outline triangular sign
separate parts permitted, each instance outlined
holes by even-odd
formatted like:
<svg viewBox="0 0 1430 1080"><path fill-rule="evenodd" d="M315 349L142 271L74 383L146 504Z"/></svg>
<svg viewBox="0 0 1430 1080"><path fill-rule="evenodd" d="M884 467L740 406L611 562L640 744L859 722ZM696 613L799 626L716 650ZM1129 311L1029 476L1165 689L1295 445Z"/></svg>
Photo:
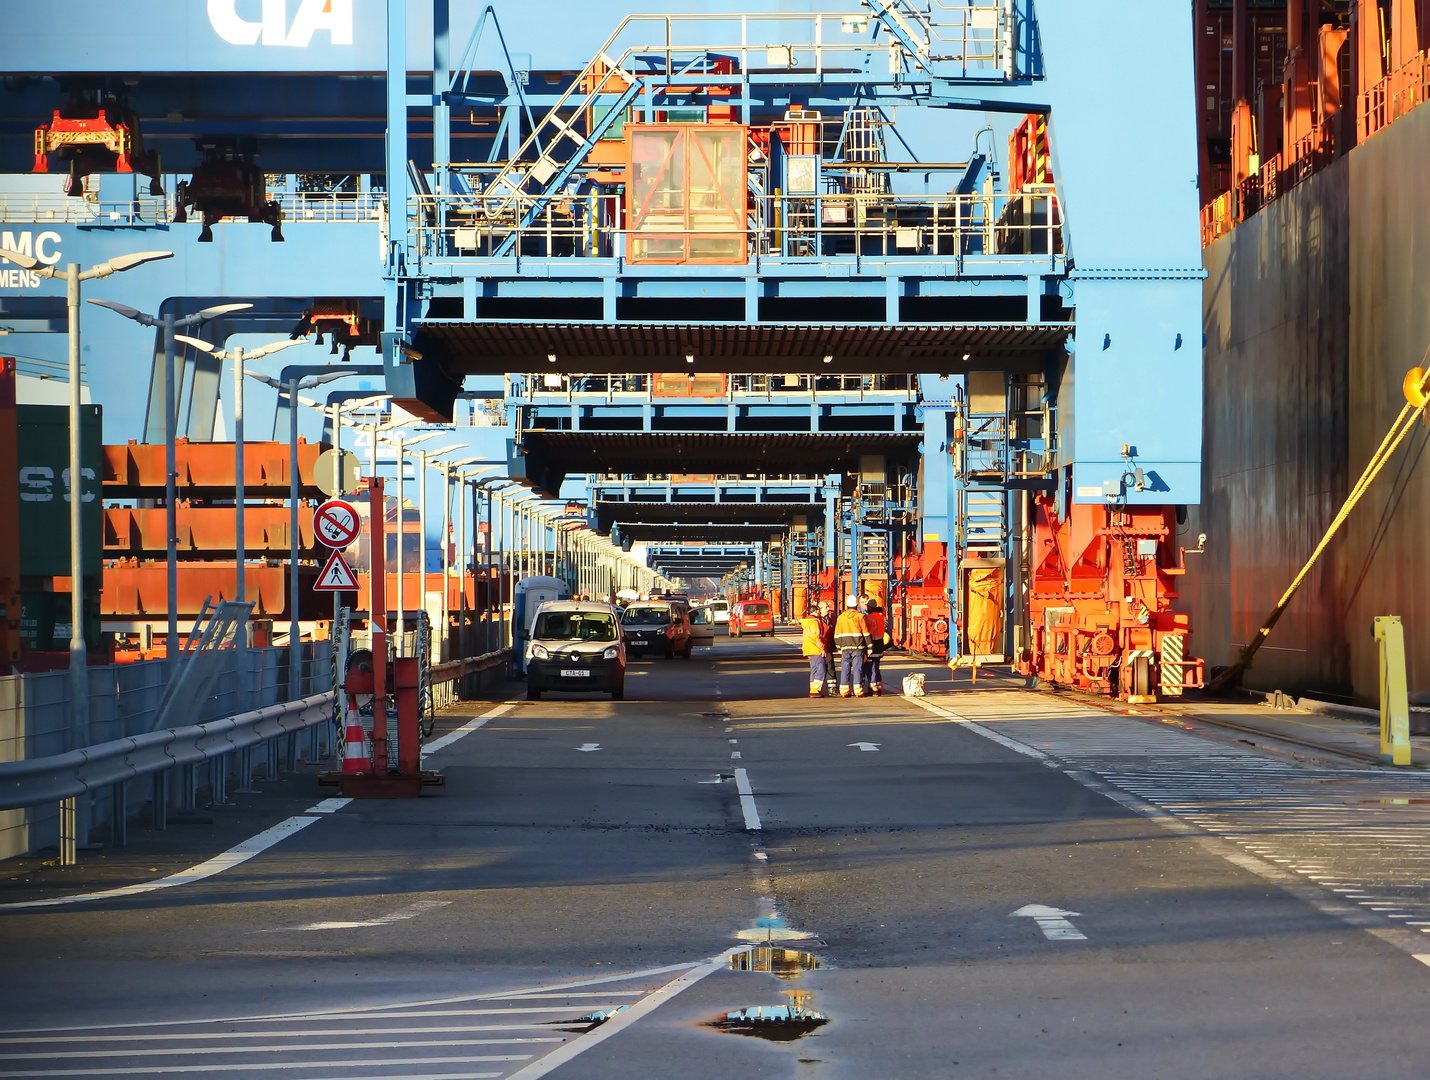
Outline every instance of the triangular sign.
<svg viewBox="0 0 1430 1080"><path fill-rule="evenodd" d="M340 550L333 550L318 579L313 587L315 591L357 591L358 583L352 571L343 558Z"/></svg>

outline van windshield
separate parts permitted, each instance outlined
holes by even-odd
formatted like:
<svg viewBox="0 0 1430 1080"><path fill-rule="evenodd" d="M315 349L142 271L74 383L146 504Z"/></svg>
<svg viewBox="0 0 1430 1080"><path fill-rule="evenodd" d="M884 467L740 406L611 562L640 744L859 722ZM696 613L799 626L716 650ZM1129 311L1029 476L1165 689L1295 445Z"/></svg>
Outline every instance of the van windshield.
<svg viewBox="0 0 1430 1080"><path fill-rule="evenodd" d="M617 637L615 620L612 614L605 612L551 611L538 614L533 635L534 639L551 640L616 641Z"/></svg>
<svg viewBox="0 0 1430 1080"><path fill-rule="evenodd" d="M659 626L668 625L671 621L671 611L668 607L644 606L632 606L626 610L622 621L629 626Z"/></svg>
<svg viewBox="0 0 1430 1080"><path fill-rule="evenodd" d="M746 615L766 615L770 614L770 606L766 603L746 603L743 610Z"/></svg>

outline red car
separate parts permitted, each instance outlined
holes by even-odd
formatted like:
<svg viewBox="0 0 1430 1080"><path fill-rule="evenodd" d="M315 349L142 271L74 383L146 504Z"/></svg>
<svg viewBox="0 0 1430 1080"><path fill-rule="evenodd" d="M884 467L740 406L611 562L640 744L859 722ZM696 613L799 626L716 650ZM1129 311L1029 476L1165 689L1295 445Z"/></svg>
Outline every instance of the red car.
<svg viewBox="0 0 1430 1080"><path fill-rule="evenodd" d="M732 636L739 636L749 634L763 634L773 637L774 625L770 604L765 601L751 601L738 601L731 610L728 633Z"/></svg>

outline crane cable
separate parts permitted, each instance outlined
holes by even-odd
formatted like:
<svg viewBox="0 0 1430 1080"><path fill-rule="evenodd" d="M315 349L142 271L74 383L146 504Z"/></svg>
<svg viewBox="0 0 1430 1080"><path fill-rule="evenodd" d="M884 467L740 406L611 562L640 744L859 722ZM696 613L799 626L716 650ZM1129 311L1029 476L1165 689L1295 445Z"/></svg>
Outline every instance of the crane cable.
<svg viewBox="0 0 1430 1080"><path fill-rule="evenodd" d="M1378 475L1430 404L1430 373L1423 365L1408 372L1402 385L1406 403L1309 558L1295 577L1236 662L1208 683L1207 691L1214 692L1237 683L1256 653L1268 637L1318 559ZM1427 348L1422 365L1430 358L1430 347Z"/></svg>

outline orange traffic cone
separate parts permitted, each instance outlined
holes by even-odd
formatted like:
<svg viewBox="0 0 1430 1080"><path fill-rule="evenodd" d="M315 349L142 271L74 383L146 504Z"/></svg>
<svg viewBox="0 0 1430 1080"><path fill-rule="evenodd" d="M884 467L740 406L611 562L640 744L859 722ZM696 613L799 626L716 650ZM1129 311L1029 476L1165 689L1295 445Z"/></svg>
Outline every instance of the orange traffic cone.
<svg viewBox="0 0 1430 1080"><path fill-rule="evenodd" d="M342 768L342 773L368 773L371 769L371 759L367 747L365 734L357 710L349 710L347 716L344 758Z"/></svg>

